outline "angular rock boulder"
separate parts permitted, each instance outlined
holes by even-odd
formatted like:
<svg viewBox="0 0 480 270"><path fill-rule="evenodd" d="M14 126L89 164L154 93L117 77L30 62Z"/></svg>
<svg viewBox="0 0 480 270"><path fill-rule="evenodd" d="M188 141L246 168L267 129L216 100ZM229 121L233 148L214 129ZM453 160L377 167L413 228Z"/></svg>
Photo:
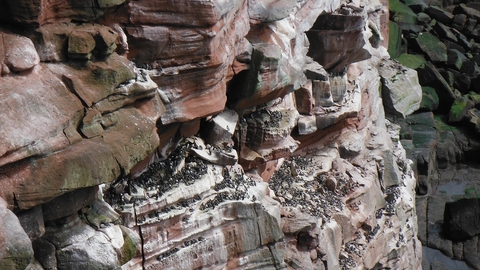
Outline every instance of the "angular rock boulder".
<svg viewBox="0 0 480 270"><path fill-rule="evenodd" d="M450 109L449 115L448 116L448 120L450 123L454 123L459 122L465 118L469 110L473 108L476 104L471 100L466 97L460 97L456 99L455 100Z"/></svg>
<svg viewBox="0 0 480 270"><path fill-rule="evenodd" d="M309 55L326 69L335 72L339 72L345 68L345 66L351 63L367 59L370 57L370 53L363 48L365 42L363 39L363 28L365 24L362 15L351 15L347 16L338 14L329 14L327 13L319 17L311 29L307 33L310 43Z"/></svg>
<svg viewBox="0 0 480 270"><path fill-rule="evenodd" d="M32 244L28 236L23 229L18 219L13 212L8 209L5 201L0 196L0 269L26 269L29 264L34 260Z"/></svg>
<svg viewBox="0 0 480 270"><path fill-rule="evenodd" d="M452 240L456 241L460 241L468 239L476 235L480 234L480 198L473 198L471 199L463 199L453 202L447 202L445 205L444 220L444 224L443 228L445 232L446 237Z"/></svg>
<svg viewBox="0 0 480 270"><path fill-rule="evenodd" d="M414 70L403 66L392 61L385 61L379 68L379 72L382 79L382 95L384 104L386 111L403 118L417 110L420 106L422 98L422 89L418 81L417 72Z"/></svg>
<svg viewBox="0 0 480 270"><path fill-rule="evenodd" d="M3 42L3 49L0 49L0 61L6 65L0 69L2 74L6 74L10 72L19 72L31 69L35 66L40 63L40 58L37 52L33 43L29 38L17 35L6 33L0 30L0 41Z"/></svg>

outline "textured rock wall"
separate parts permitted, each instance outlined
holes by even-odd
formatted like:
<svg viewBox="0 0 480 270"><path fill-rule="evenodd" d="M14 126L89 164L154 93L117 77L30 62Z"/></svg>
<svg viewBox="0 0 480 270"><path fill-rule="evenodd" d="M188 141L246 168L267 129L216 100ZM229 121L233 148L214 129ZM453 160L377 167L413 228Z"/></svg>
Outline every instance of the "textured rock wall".
<svg viewBox="0 0 480 270"><path fill-rule="evenodd" d="M195 269L203 267L211 269L376 269L381 268L420 269L421 252L418 240L414 198L415 179L398 137L398 127L385 119L385 109L402 117L419 108L421 93L415 72L391 62L386 49L388 11L386 3L375 1L344 2L315 0L293 1L216 1L85 1L78 3L59 1L5 1L0 4L1 113L5 116L0 131L0 180L1 184L0 269L75 269ZM410 95L401 94L406 85L412 88Z"/></svg>

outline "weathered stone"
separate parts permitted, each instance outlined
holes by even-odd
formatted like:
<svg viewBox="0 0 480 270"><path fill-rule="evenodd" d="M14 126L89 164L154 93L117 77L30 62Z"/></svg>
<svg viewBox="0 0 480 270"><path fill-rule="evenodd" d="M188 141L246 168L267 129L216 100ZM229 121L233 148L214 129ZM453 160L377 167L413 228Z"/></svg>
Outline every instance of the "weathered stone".
<svg viewBox="0 0 480 270"><path fill-rule="evenodd" d="M434 26L435 33L437 34L439 38L449 40L453 42L458 42L458 41L454 33L452 32L451 28L447 26L440 22L437 22Z"/></svg>
<svg viewBox="0 0 480 270"><path fill-rule="evenodd" d="M419 255L412 195L415 181L393 125L386 120L379 94L378 65L388 56L381 44L387 44L388 7L386 1L358 8L356 2L342 7L339 1L308 0L304 1L158 1L91 0L76 3L69 1L21 0L15 5L9 0L0 4L0 20L12 22L12 16L4 14L13 6L12 15L20 23L19 10L25 13L18 31L33 32L38 25L51 27L53 36L42 49L42 62L30 71L5 75L10 78L25 77L48 68L68 86L73 104L45 115L53 119L68 119L60 124L47 123L49 131L43 130L43 121L26 121L35 111L10 120L10 114L3 114L8 124L28 123L25 143L10 147L6 138L10 159L0 168L1 196L7 198L9 207L21 211L49 201L67 192L104 183L111 187L104 196L122 215L122 220L131 230L116 225L115 215L98 214L96 202L78 212L73 210L83 199L72 196L71 216L47 222L49 227L35 250L44 268L194 269L198 268L255 269L283 269L296 266L302 269L366 268L419 269ZM332 13L346 17L361 17L360 38L350 40L348 45L371 53L374 58L349 64L357 56L345 56L346 63L331 75L316 69L310 80L328 82L331 106L310 108L305 130L315 133L301 136L303 150L310 154L298 157L285 176L285 193L270 179L300 144L291 137L297 136L298 114L292 92L306 84L309 42L305 36L319 15ZM182 141L182 137L204 133L205 122L226 108L234 108L240 116L234 136L235 146L242 157L240 167L235 158L220 164L215 147L200 149L193 139ZM72 31L89 32L96 42L89 61L68 59L68 37ZM306 222L299 221L298 233L283 233L279 224L288 207L304 214ZM388 190L388 208L380 184L396 162L401 183ZM44 138L56 138L62 143L47 141L41 150L29 148L19 154L18 149ZM248 14L249 8L257 8L269 3L256 20ZM338 181L328 189L321 176L332 176ZM330 225L320 226L324 221L336 224L333 237L327 232ZM44 90L28 99L27 107L42 94L51 92ZM112 26L114 33L107 27L93 26L91 21ZM48 35L33 34L35 44ZM79 223L89 221L98 231ZM8 132L8 136L23 136L21 132ZM13 86L22 94L22 82ZM251 88L245 88L247 78L252 79ZM414 32L425 27L409 25ZM336 37L345 37L342 26ZM214 146L226 141L220 140L212 139ZM144 69L135 68L126 57ZM16 107L6 103L6 112ZM144 171L150 162L153 171ZM141 231L141 240L132 230ZM29 267L39 267L34 260Z"/></svg>
<svg viewBox="0 0 480 270"><path fill-rule="evenodd" d="M196 138L194 144L195 142L195 147L191 147L191 151L193 155L204 160L213 164L224 165L232 165L236 164L238 160L238 156L236 150L229 148L229 145L222 146L218 147L208 145L206 146L200 138Z"/></svg>
<svg viewBox="0 0 480 270"><path fill-rule="evenodd" d="M449 49L451 50L448 50L448 59L446 62L446 64L451 66L457 70L461 70L463 63L467 61L467 59L462 53L457 50L453 49Z"/></svg>
<svg viewBox="0 0 480 270"><path fill-rule="evenodd" d="M329 107L333 105L333 99L331 91L331 86L329 81L313 80L312 83L312 91L314 99L314 103L315 105L314 110L315 112L318 107Z"/></svg>
<svg viewBox="0 0 480 270"><path fill-rule="evenodd" d="M248 127L248 137L247 145L253 147L258 147L266 143L278 142L288 137L296 123L296 111L288 110L278 110L272 111L266 110L262 110L253 113L245 117Z"/></svg>
<svg viewBox="0 0 480 270"><path fill-rule="evenodd" d="M96 0L100 8L106 8L115 6L123 4L126 1L124 0Z"/></svg>
<svg viewBox="0 0 480 270"><path fill-rule="evenodd" d="M40 58L37 52L33 43L29 38L17 35L0 32L0 39L3 43L3 51L4 55L0 54L0 58L3 63L8 67L10 71L19 72L30 69L39 64ZM6 73L4 69L1 73Z"/></svg>
<svg viewBox="0 0 480 270"><path fill-rule="evenodd" d="M456 12L466 14L468 17L473 19L478 20L480 19L480 11L477 10L469 7L463 3L454 8L459 11Z"/></svg>
<svg viewBox="0 0 480 270"><path fill-rule="evenodd" d="M89 207L85 214L85 217L89 225L96 229L98 229L104 226L109 226L112 224L120 224L120 216L109 204L104 201L99 199L95 199L89 206Z"/></svg>
<svg viewBox="0 0 480 270"><path fill-rule="evenodd" d="M333 102L340 103L342 103L346 93L348 85L346 73L342 75L336 76L330 76L329 79L330 86L330 90L332 97Z"/></svg>
<svg viewBox="0 0 480 270"><path fill-rule="evenodd" d="M474 102L465 97L460 97L456 99L455 99L454 103L453 103L449 113L448 120L451 123L462 121L467 114L469 110L475 106Z"/></svg>
<svg viewBox="0 0 480 270"><path fill-rule="evenodd" d="M237 124L239 117L235 111L231 110L226 110L221 113L215 116L209 121L207 121L207 125L204 136L206 142L210 144L218 146L223 148L224 147L231 144L231 140Z"/></svg>
<svg viewBox="0 0 480 270"><path fill-rule="evenodd" d="M174 5L170 5L168 1L153 4L155 3L145 0L127 4L131 10L130 13L130 19L133 24L140 25L168 25L174 22L179 26L201 27L210 26L220 21L222 16L226 15L230 11L236 9L241 3L241 1L218 2L212 1L199 1L192 4L188 0L176 1ZM178 14L184 14L184 16L178 16Z"/></svg>
<svg viewBox="0 0 480 270"><path fill-rule="evenodd" d="M477 133L480 133L480 112L478 109L474 108L469 110L466 117L474 128Z"/></svg>
<svg viewBox="0 0 480 270"><path fill-rule="evenodd" d="M461 240L465 240L474 236L480 233L480 199L474 198L476 199L462 199L455 202L448 202L445 204L444 223L444 229L448 238L457 241Z"/></svg>
<svg viewBox="0 0 480 270"><path fill-rule="evenodd" d="M423 12L419 12L418 14L417 12L417 22L423 24L427 25L428 24L430 23L431 19L429 15Z"/></svg>
<svg viewBox="0 0 480 270"><path fill-rule="evenodd" d="M161 102L156 95L154 98L140 101L122 109L111 113L110 117L119 119L114 125L109 126L99 140L103 144L107 146L124 172L128 174L131 168L146 157L156 149L159 144L159 138L155 129L156 122L164 110ZM133 127L130 129L125 129L125 127Z"/></svg>
<svg viewBox="0 0 480 270"><path fill-rule="evenodd" d="M257 23L266 23L280 20L288 16L295 6L296 2L293 0L287 0L277 1L267 0L255 1L249 0L249 16L251 20Z"/></svg>
<svg viewBox="0 0 480 270"><path fill-rule="evenodd" d="M353 157L359 155L364 150L365 146L365 134L362 132L346 132L340 136L338 140L338 144L340 156L344 158Z"/></svg>
<svg viewBox="0 0 480 270"><path fill-rule="evenodd" d="M417 21L417 16L408 6L401 2L397 0L390 0L389 2L392 21L393 21L398 24L399 27L403 30L409 30L411 26L411 25L415 25Z"/></svg>
<svg viewBox="0 0 480 270"><path fill-rule="evenodd" d="M306 135L311 134L317 131L316 118L315 116L308 116L300 115L298 121L297 125L298 127L298 131L299 135Z"/></svg>
<svg viewBox="0 0 480 270"><path fill-rule="evenodd" d="M453 25L451 26L459 31L462 31L467 21L467 16L464 14L456 14L454 17L454 18L451 25Z"/></svg>
<svg viewBox="0 0 480 270"><path fill-rule="evenodd" d="M81 132L84 137L88 138L92 138L101 135L104 131L104 130L101 124L102 124L102 117L101 113L97 110L95 109L91 109L86 112L86 114L82 120Z"/></svg>
<svg viewBox="0 0 480 270"><path fill-rule="evenodd" d="M329 14L327 13L319 17L311 29L306 33L311 45L308 54L310 56L327 70L335 72L339 72L343 70L345 66L351 63L367 59L371 56L369 52L362 48L364 45L362 28L365 24L362 16L352 15L348 16ZM336 40L341 40L341 43L336 42Z"/></svg>
<svg viewBox="0 0 480 270"><path fill-rule="evenodd" d="M471 77L464 73L459 73L456 77L454 83L453 82L453 87L457 89L463 94L467 94L471 86Z"/></svg>
<svg viewBox="0 0 480 270"><path fill-rule="evenodd" d="M463 136L458 130L447 125L441 121L436 121L436 127L439 135L437 147L437 164L438 168L443 169L449 168L451 165L455 165L459 163L465 159L464 152L464 148L465 146L461 139Z"/></svg>
<svg viewBox="0 0 480 270"><path fill-rule="evenodd" d="M0 165L11 163L33 155L46 154L68 146L69 142L63 134L56 134L56 130L62 130L72 125L83 115L83 107L80 101L68 90L66 86L49 71L43 67L38 67L38 71L25 76L0 78L0 85L1 91L5 96L1 101L3 110L2 114L5 116L1 130ZM22 134L22 136L12 136L8 134ZM9 108L18 108L13 111ZM30 130L37 130L35 133ZM42 129L38 129L41 125Z"/></svg>
<svg viewBox="0 0 480 270"><path fill-rule="evenodd" d="M393 158L390 151L389 152L388 150L383 152L383 158L379 170L383 171L383 175L379 177L382 182L383 180L383 184L385 188L388 188L392 186L395 186L401 183L401 175L400 171L396 162Z"/></svg>
<svg viewBox="0 0 480 270"><path fill-rule="evenodd" d="M327 71L325 70L323 66L318 63L314 61L309 61L305 66L305 74L308 80L315 80L326 81L329 79L329 75Z"/></svg>
<svg viewBox="0 0 480 270"><path fill-rule="evenodd" d="M110 182L117 178L120 174L120 168L117 161L108 147L104 144L103 140L95 139L89 140L84 140L65 149L37 160L26 160L7 166L3 166L2 170L7 173L0 176L0 180L4 188L0 193L13 208L14 202L14 193L19 209L27 209L39 204L44 203L68 191L71 191L80 187L85 187L97 185L103 182ZM43 185L29 185L32 179L49 179L49 181ZM25 183L25 185L19 185L19 183Z"/></svg>
<svg viewBox="0 0 480 270"><path fill-rule="evenodd" d="M300 232L306 232L314 228L317 224L318 220L311 216L298 210L294 208L292 209L282 209L283 211L281 215L284 216L281 220L281 225L282 231L286 234L296 234Z"/></svg>
<svg viewBox="0 0 480 270"><path fill-rule="evenodd" d="M443 62L447 61L447 50L445 44L441 43L439 39L432 34L427 32L428 33L420 33L416 39L418 45L424 53L428 56L430 61L435 62Z"/></svg>
<svg viewBox="0 0 480 270"><path fill-rule="evenodd" d="M67 59L67 53L64 48L68 41L68 37L70 32L75 28L75 24L68 24L49 24L43 25L36 29L35 35L33 39L37 50L39 55L42 62L56 62L63 61Z"/></svg>
<svg viewBox="0 0 480 270"><path fill-rule="evenodd" d="M411 54L403 53L398 57L396 59L397 61L404 66L409 68L411 69L424 68L426 61L423 55Z"/></svg>
<svg viewBox="0 0 480 270"><path fill-rule="evenodd" d="M32 243L35 254L35 257L40 263L44 269L53 269L57 268L56 250L55 245L54 245L50 242L46 240L41 239L37 239Z"/></svg>
<svg viewBox="0 0 480 270"><path fill-rule="evenodd" d="M75 92L82 100L86 104L90 106L115 93L121 89L116 89L121 83L125 83L130 80L135 79L136 75L134 69L133 64L125 58L116 54L113 54L103 62L94 62L88 61L83 68L76 68L68 66L53 65L49 65L49 68L55 73L59 74L62 78Z"/></svg>
<svg viewBox="0 0 480 270"><path fill-rule="evenodd" d="M327 263L327 269L330 270L337 269L339 266L339 262L338 258L339 258L341 242L338 240L342 238L341 228L335 221L324 224L326 230L322 230L322 233L319 238L322 239L319 243L319 249L321 254L325 254Z"/></svg>
<svg viewBox="0 0 480 270"><path fill-rule="evenodd" d="M413 125L411 126L413 133L413 143L415 147L420 148L429 148L435 141L437 137L437 134L435 128L423 125Z"/></svg>
<svg viewBox="0 0 480 270"><path fill-rule="evenodd" d="M422 100L420 105L420 109L429 110L429 111L433 111L438 108L439 104L439 99L437 94L434 88L426 86L427 87L422 87Z"/></svg>
<svg viewBox="0 0 480 270"><path fill-rule="evenodd" d="M301 85L303 85L303 79L306 79L303 73L296 69L297 67L287 65L287 59L281 54L281 49L278 45L265 43L253 44L253 51L251 67L242 79L238 82L239 86L234 89L230 90L229 99L233 99L233 109L243 109L260 104L268 100L272 100L278 97L282 97L295 89L300 87L300 85L296 86L293 82L302 82Z"/></svg>
<svg viewBox="0 0 480 270"><path fill-rule="evenodd" d="M425 13L429 15L431 18L436 20L444 24L445 24L449 25L454 18L454 16L452 13L448 12L437 6L429 6L425 11Z"/></svg>
<svg viewBox="0 0 480 270"><path fill-rule="evenodd" d="M423 13L422 11L428 7L427 3L423 0L406 0L404 3L418 15L421 13Z"/></svg>
<svg viewBox="0 0 480 270"><path fill-rule="evenodd" d="M313 108L314 110L315 103L312 92L312 81L308 80L306 84L304 85L299 89L294 92L295 93L296 107L299 113L301 114L305 114L310 115L313 113Z"/></svg>
<svg viewBox="0 0 480 270"><path fill-rule="evenodd" d="M59 227L47 227L47 231L44 238L55 245L57 250L56 253L57 265L59 269L63 269L76 267L95 268L113 269L120 266L117 255L109 240L105 234L96 231L86 225L77 217L71 222Z"/></svg>
<svg viewBox="0 0 480 270"><path fill-rule="evenodd" d="M43 235L45 231L45 227L42 206L37 206L30 209L17 213L17 216L23 229L31 240L37 239Z"/></svg>
<svg viewBox="0 0 480 270"><path fill-rule="evenodd" d="M474 92L470 91L472 92L469 92L469 93L465 95L467 97L474 102L476 106L479 104L480 104L480 94L478 94Z"/></svg>
<svg viewBox="0 0 480 270"><path fill-rule="evenodd" d="M453 49L458 51L462 53L462 54L466 53L465 48L460 45L456 43L452 42L448 40L443 40L443 42L448 50Z"/></svg>
<svg viewBox="0 0 480 270"><path fill-rule="evenodd" d="M433 64L429 62L427 62L424 69L418 71L418 75L420 84L433 87L436 91L439 98L440 103L439 108L444 111L451 106L456 97L451 87L444 78L439 72Z"/></svg>
<svg viewBox="0 0 480 270"><path fill-rule="evenodd" d="M109 55L113 53L117 47L116 42L119 35L112 29L110 29L106 27L98 27L97 29L96 27L93 37L94 35L95 42L96 44L94 53L96 53L98 57L104 57ZM119 0L114 0L114 1L118 1Z"/></svg>
<svg viewBox="0 0 480 270"><path fill-rule="evenodd" d="M7 205L4 200L0 197L0 237L3 238L0 247L0 269L26 269L29 264L34 260L32 244L28 236L23 229L18 219L13 212L7 209Z"/></svg>
<svg viewBox="0 0 480 270"><path fill-rule="evenodd" d="M472 32L471 30L470 34L474 40L475 42L479 42L480 40L480 25L476 24L473 28L472 26ZM476 20L475 21L476 23Z"/></svg>
<svg viewBox="0 0 480 270"><path fill-rule="evenodd" d="M91 33L84 31L74 31L69 35L68 42L68 56L72 58L85 59L91 59L91 53L95 47L95 41Z"/></svg>
<svg viewBox="0 0 480 270"><path fill-rule="evenodd" d="M50 221L75 214L79 210L84 207L92 203L97 192L99 188L95 187L86 187L88 188L77 189L68 193L67 193L55 198L49 202L42 205L43 211L43 217L46 222Z"/></svg>
<svg viewBox="0 0 480 270"><path fill-rule="evenodd" d="M471 42L464 34L459 31L455 29L452 29L453 34L454 33L458 40L458 44L459 44L466 50L471 50L473 46Z"/></svg>
<svg viewBox="0 0 480 270"><path fill-rule="evenodd" d="M442 76L448 84L448 85L453 86L454 80L455 82L455 76L459 72L453 69L440 69L439 71ZM455 72L455 75L454 74Z"/></svg>
<svg viewBox="0 0 480 270"><path fill-rule="evenodd" d="M388 52L391 58L395 58L400 57L398 56L402 54L401 48L402 44L402 39L401 30L397 24L391 21L388 22L389 28L389 37Z"/></svg>
<svg viewBox="0 0 480 270"><path fill-rule="evenodd" d="M477 22L477 20L470 18L468 18L465 25L464 30L466 33L467 34L471 34L474 29L475 26Z"/></svg>
<svg viewBox="0 0 480 270"><path fill-rule="evenodd" d="M421 91L421 87L418 82L417 74L415 70L404 67L393 62L385 62L379 69L380 76L382 77L382 93L384 104L386 111L399 116L404 117L412 113L418 109L420 105L422 92ZM411 89L411 92L405 93L404 89Z"/></svg>
<svg viewBox="0 0 480 270"><path fill-rule="evenodd" d="M464 73L472 77L476 77L480 74L480 70L476 62L470 59L467 59L463 64L461 69L460 72Z"/></svg>
<svg viewBox="0 0 480 270"><path fill-rule="evenodd" d="M480 268L480 260L478 254L478 244L479 238L480 237L476 236L475 237L468 239L464 242L464 259L468 265L470 265L476 268Z"/></svg>

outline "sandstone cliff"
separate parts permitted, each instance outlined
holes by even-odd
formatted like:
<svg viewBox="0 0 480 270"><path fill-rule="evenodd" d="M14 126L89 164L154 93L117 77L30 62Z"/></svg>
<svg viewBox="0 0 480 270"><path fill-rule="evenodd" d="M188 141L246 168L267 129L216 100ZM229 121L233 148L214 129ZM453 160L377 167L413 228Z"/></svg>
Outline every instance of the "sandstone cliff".
<svg viewBox="0 0 480 270"><path fill-rule="evenodd" d="M421 96L416 72L390 60L386 50L388 33L388 4L374 0L349 2L321 0L207 0L153 1L95 0L83 1L10 0L0 3L0 101L3 118L0 135L0 269L301 269L421 269L421 245L417 238L413 171L399 140L399 127L385 119L385 110L403 118L419 108Z"/></svg>

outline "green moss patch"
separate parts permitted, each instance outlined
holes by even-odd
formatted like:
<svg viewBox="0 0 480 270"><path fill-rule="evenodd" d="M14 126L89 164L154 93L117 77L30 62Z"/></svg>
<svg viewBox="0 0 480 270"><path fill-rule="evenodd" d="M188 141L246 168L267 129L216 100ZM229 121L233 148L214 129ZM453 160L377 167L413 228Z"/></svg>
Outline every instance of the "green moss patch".
<svg viewBox="0 0 480 270"><path fill-rule="evenodd" d="M412 69L423 68L425 67L426 59L421 55L416 55L412 54L402 53L396 60L403 65L407 67Z"/></svg>

